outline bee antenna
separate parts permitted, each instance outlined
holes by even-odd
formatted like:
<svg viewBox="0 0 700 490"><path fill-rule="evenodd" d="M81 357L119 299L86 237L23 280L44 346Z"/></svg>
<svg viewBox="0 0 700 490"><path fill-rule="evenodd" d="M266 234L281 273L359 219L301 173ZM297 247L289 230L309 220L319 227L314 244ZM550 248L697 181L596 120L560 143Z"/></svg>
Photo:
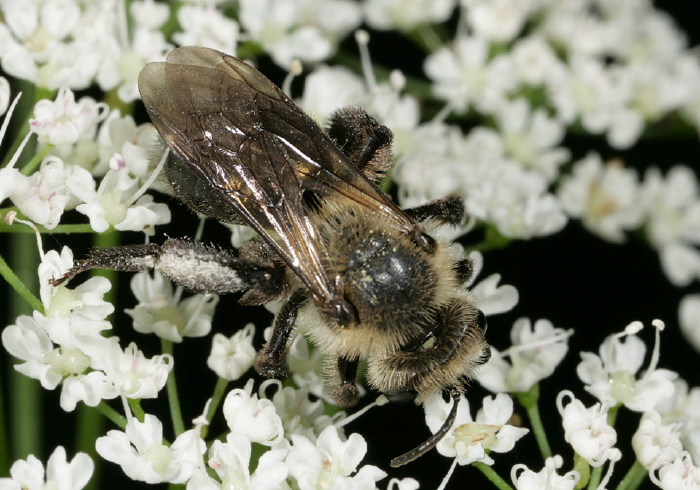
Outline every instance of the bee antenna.
<svg viewBox="0 0 700 490"><path fill-rule="evenodd" d="M457 409L460 398L460 393L458 389L452 388L451 393L454 403L445 421L438 431L425 441L418 446L404 454L391 460L390 466L394 468L399 467L415 460L422 456L435 447L438 443L447 433L455 422L457 414Z"/></svg>

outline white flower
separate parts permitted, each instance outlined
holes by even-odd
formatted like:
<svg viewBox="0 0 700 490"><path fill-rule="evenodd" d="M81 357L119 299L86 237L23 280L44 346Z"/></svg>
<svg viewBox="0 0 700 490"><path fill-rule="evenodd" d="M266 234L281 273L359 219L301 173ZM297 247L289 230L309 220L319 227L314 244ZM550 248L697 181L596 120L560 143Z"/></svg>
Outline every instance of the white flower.
<svg viewBox="0 0 700 490"><path fill-rule="evenodd" d="M231 432L247 436L252 442L272 446L280 441L284 437L284 432L281 419L276 412L274 404L269 399L258 399L257 395L252 395L253 381L251 378L244 389L234 389L227 394L223 406L223 413L229 428Z"/></svg>
<svg viewBox="0 0 700 490"><path fill-rule="evenodd" d="M109 431L106 436L98 438L96 442L96 450L104 459L120 465L125 474L131 479L153 484L162 482L183 483L189 479L206 449L205 442L196 436L197 429L189 430L179 435L169 447L164 444L162 423L153 415L146 414L143 423L132 417L127 423L125 432L114 430Z"/></svg>
<svg viewBox="0 0 700 490"><path fill-rule="evenodd" d="M4 115L8 108L10 103L10 88L9 83L5 77L0 76L0 116Z"/></svg>
<svg viewBox="0 0 700 490"><path fill-rule="evenodd" d="M309 74L306 79L302 96L299 105L316 120L324 126L332 113L341 108L356 105L365 105L368 97L367 89L362 78L343 66L328 67L322 64Z"/></svg>
<svg viewBox="0 0 700 490"><path fill-rule="evenodd" d="M657 411L661 414L662 420L665 424L677 423L681 433L680 438L683 445L683 449L691 455L694 461L700 460L700 387L689 388L685 380L679 378L674 381L674 392L672 397L665 400L657 407Z"/></svg>
<svg viewBox="0 0 700 490"><path fill-rule="evenodd" d="M11 465L9 478L0 478L0 487L4 490L38 490L42 489L71 490L80 490L86 486L94 470L94 463L90 456L81 452L77 453L71 462L67 462L65 449L59 445L53 452L49 458L45 470L42 463L34 455L29 455L26 460L18 460Z"/></svg>
<svg viewBox="0 0 700 490"><path fill-rule="evenodd" d="M536 321L534 327L528 318L521 318L515 322L511 334L512 347L501 353L491 346L491 360L479 370L476 377L477 381L483 386L493 392L525 392L541 380L551 375L567 353L568 349L568 338L573 332L554 327L550 321L543 319ZM510 357L510 364L505 358Z"/></svg>
<svg viewBox="0 0 700 490"><path fill-rule="evenodd" d="M280 380L267 380L260 386L260 395L263 396L268 386L273 385L277 386L277 390L272 397L272 401L278 414L282 421L285 435L288 439L294 434L302 435L313 442L324 429L335 422L338 417L325 416L325 403L320 399L311 400L308 389L296 389L292 387L282 387Z"/></svg>
<svg viewBox="0 0 700 490"><path fill-rule="evenodd" d="M330 425L319 436L315 444L305 437L296 434L291 436L292 443L285 461L289 470L289 476L295 480L300 489L325 488L375 488L375 482L385 477L386 473L375 466L367 465L357 468L365 454L367 449L366 441L358 434L353 434L345 441L341 440L334 425Z"/></svg>
<svg viewBox="0 0 700 490"><path fill-rule="evenodd" d="M108 171L97 189L83 187L79 188L71 187L71 191L85 203L77 206L76 209L89 217L91 227L97 232L104 232L111 226L118 230L142 231L150 235L154 233L154 225L169 223L171 217L170 212L166 204L154 203L151 195L142 195L137 198L139 189L137 179L130 177L127 168Z"/></svg>
<svg viewBox="0 0 700 490"><path fill-rule="evenodd" d="M649 475L652 482L664 490L697 489L700 485L700 469L694 464L691 456L687 452L683 451L673 461L663 464L654 466L650 471Z"/></svg>
<svg viewBox="0 0 700 490"><path fill-rule="evenodd" d="M125 310L134 320L134 330L143 333L154 333L160 337L175 342L182 342L184 337L201 337L209 334L213 315L219 296L202 294L191 296L183 300L178 301L180 293L174 295L172 284L156 269L152 274L145 272L141 272L134 275L131 281L131 288L140 303L134 308Z"/></svg>
<svg viewBox="0 0 700 490"><path fill-rule="evenodd" d="M139 350L135 343L131 343L127 348L122 350L117 342L110 342L110 348L105 351L104 355L94 362L95 367L104 371L109 381L121 395L134 399L156 398L160 390L164 387L174 363L172 356L168 354L156 355L149 359Z"/></svg>
<svg viewBox="0 0 700 490"><path fill-rule="evenodd" d="M455 0L366 0L363 4L366 21L373 29L385 30L396 29L402 31L408 31L425 23L440 23L446 21L454 11Z"/></svg>
<svg viewBox="0 0 700 490"><path fill-rule="evenodd" d="M571 391L566 390L559 393L557 397L557 407L562 418L562 424L565 431L565 439L573 448L575 452L581 456L592 466L596 467L600 466L610 459L611 453L615 453L613 457L618 460L619 449L613 448L617 441L617 434L614 428L607 423L607 408L598 403L587 409L580 400L576 399ZM569 397L569 402L564 406L564 398Z"/></svg>
<svg viewBox="0 0 700 490"><path fill-rule="evenodd" d="M510 41L519 34L533 9L535 2L524 2L515 0L461 0L460 4L466 15L466 20L476 37L482 38L497 43L505 43Z"/></svg>
<svg viewBox="0 0 700 490"><path fill-rule="evenodd" d="M252 343L255 330L254 324L250 323L232 336L228 338L219 333L215 334L212 339L212 349L207 361L207 366L215 372L218 377L233 381L238 379L247 371L252 367L256 355L256 351Z"/></svg>
<svg viewBox="0 0 700 490"><path fill-rule="evenodd" d="M346 0L297 0L285 2L279 2L272 0L242 0L240 4L239 21L251 39L261 44L277 64L285 68L289 66L293 59L298 59L304 62L318 62L329 56L335 50L335 43L353 29L358 26L361 20L359 6L354 2Z"/></svg>
<svg viewBox="0 0 700 490"><path fill-rule="evenodd" d="M680 434L678 424L664 424L659 413L652 410L644 413L641 420L638 428L632 438L632 445L637 459L645 468L649 469L673 462L680 455L683 448L680 438Z"/></svg>
<svg viewBox="0 0 700 490"><path fill-rule="evenodd" d="M235 54L239 31L239 26L237 22L224 16L222 12L210 5L182 5L178 10L177 16L179 24L183 31L175 32L171 38L180 46L202 46L212 48L230 54Z"/></svg>
<svg viewBox="0 0 700 490"><path fill-rule="evenodd" d="M515 442L529 432L529 429L516 427L507 424L513 413L513 401L507 394L499 394L494 397L484 397L482 408L478 412L475 419L472 419L468 400L463 395L457 409L457 418L452 428L436 446L439 453L449 458L456 458L458 465L466 465L476 461L489 465L494 463L488 452L504 453L513 449ZM433 433L437 432L446 420L454 402L454 400L444 401L441 396L435 396L425 402L425 416L427 425Z"/></svg>
<svg viewBox="0 0 700 490"><path fill-rule="evenodd" d="M531 168L540 173L550 182L557 178L559 166L569 159L570 154L567 149L555 146L562 142L564 134L564 128L561 123L549 117L542 108L532 109L526 99L520 98L500 105L495 112L495 116L498 127L502 135L504 147L507 155L525 168Z"/></svg>
<svg viewBox="0 0 700 490"><path fill-rule="evenodd" d="M651 244L659 250L662 266L669 280L676 286L684 286L700 276L700 252L697 248L700 243L700 188L695 173L686 165L677 165L670 170L664 179L657 168L650 168L645 175L643 190L645 202L649 210L647 219L646 228Z"/></svg>
<svg viewBox="0 0 700 490"><path fill-rule="evenodd" d="M689 294L682 299L679 306L679 322L681 330L688 342L698 351L700 351L700 295L696 294Z"/></svg>
<svg viewBox="0 0 700 490"><path fill-rule="evenodd" d="M474 284L476 279L483 268L483 255L477 251L472 251L469 255L473 269L472 276L469 281L465 286L469 288L471 294L479 308L487 317L491 315L508 312L513 309L518 302L519 296L517 289L511 285L498 285L501 279L501 274L493 274L484 279L480 279L478 283Z"/></svg>
<svg viewBox="0 0 700 490"><path fill-rule="evenodd" d="M617 160L604 164L597 153L591 153L574 164L573 175L563 178L558 191L558 195L564 209L570 216L579 218L588 229L608 240L615 242L625 241L624 231L640 227L646 211L637 174L633 169L624 168Z"/></svg>
<svg viewBox="0 0 700 490"><path fill-rule="evenodd" d="M623 404L631 410L641 412L652 410L660 403L672 395L674 391L673 381L678 375L668 370L655 368L658 362L658 347L656 347L648 368L644 374L637 380L636 375L643 363L646 351L645 343L634 334L641 328L640 322L632 322L623 333L608 336L599 349L599 356L589 352L581 352L582 361L577 367L577 375L586 384L585 389L601 401L612 406ZM658 345L660 328L655 324Z"/></svg>
<svg viewBox="0 0 700 490"><path fill-rule="evenodd" d="M543 469L538 473L531 470L523 464L514 465L511 471L511 478L516 490L574 490L580 478L579 472L571 471L563 475L557 474L556 470L561 468L563 464L563 459L557 455L546 459Z"/></svg>
<svg viewBox="0 0 700 490"><path fill-rule="evenodd" d="M437 96L449 102L452 108L460 113L466 111L471 103L480 112L491 113L503 102L508 92L514 88L515 83L510 74L513 70L512 61L507 55L499 55L493 59L489 59L489 46L487 41L480 37L463 37L456 38L453 48L444 47L429 55L425 60L424 69L427 75L433 82L433 90Z"/></svg>
<svg viewBox="0 0 700 490"><path fill-rule="evenodd" d="M108 107L106 103L99 103L88 97L83 97L76 104L73 92L65 87L58 91L55 101L43 100L38 101L34 108L34 118L30 119L31 130L38 135L39 142L53 144L76 143L80 138L89 137L96 131L97 124L106 118L108 114Z"/></svg>
<svg viewBox="0 0 700 490"><path fill-rule="evenodd" d="M222 483L222 488L237 488L253 490L275 490L279 488L285 488L284 483L288 474L288 469L283 461L287 453L286 449L276 449L265 451L257 462L255 471L250 474L251 460L251 441L244 435L231 432L226 436L226 443L218 440L213 442L209 452L208 466L214 470Z"/></svg>
<svg viewBox="0 0 700 490"><path fill-rule="evenodd" d="M120 110L113 110L100 127L96 140L98 144L99 161L92 171L95 175L104 175L109 169L110 160L117 154L121 157L122 165L127 168L130 174L144 181L149 177L153 170L150 166L154 150L154 145L158 137L157 132L152 124L147 123L137 126L131 115L121 116Z"/></svg>
<svg viewBox="0 0 700 490"><path fill-rule="evenodd" d="M524 84L534 86L541 86L551 77L565 69L563 62L558 58L551 43L538 33L533 33L532 35L516 40L511 50L511 54L515 71L514 75Z"/></svg>

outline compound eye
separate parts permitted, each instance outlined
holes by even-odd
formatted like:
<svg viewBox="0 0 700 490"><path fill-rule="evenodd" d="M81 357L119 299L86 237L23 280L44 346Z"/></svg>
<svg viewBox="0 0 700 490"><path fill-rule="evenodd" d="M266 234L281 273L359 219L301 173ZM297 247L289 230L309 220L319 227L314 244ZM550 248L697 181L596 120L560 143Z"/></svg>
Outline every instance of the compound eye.
<svg viewBox="0 0 700 490"><path fill-rule="evenodd" d="M486 333L488 325L487 324L487 320L484 313L480 310L478 310L477 323L477 328L478 328L484 333Z"/></svg>
<svg viewBox="0 0 700 490"><path fill-rule="evenodd" d="M399 391L390 393L383 393L391 402L395 402L402 403L411 402L415 400L418 394L416 391L410 390L403 391Z"/></svg>

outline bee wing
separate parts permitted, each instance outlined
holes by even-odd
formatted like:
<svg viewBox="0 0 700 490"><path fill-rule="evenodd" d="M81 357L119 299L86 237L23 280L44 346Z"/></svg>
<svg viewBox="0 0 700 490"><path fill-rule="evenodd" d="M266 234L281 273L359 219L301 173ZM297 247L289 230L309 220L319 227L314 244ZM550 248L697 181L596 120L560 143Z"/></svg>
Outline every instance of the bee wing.
<svg viewBox="0 0 700 490"><path fill-rule="evenodd" d="M254 228L276 251L304 282L318 303L340 298L335 278L330 278L324 266L325 251L309 218L302 195L305 190L312 191L329 200L344 196L374 212L382 213L396 226L409 231L416 225L351 163L323 133L314 121L299 109L281 90L255 69L237 59L207 48L188 47L172 50L165 63L149 63L139 75L139 91L154 124L169 147L195 177L206 182L219 197Z"/></svg>

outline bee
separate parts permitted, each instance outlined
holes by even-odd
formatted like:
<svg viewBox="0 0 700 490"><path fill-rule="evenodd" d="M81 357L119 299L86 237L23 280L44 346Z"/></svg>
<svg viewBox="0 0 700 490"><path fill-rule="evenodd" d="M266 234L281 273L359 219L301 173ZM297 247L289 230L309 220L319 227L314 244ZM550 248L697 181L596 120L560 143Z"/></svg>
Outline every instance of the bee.
<svg viewBox="0 0 700 490"><path fill-rule="evenodd" d="M284 302L275 318L272 336L257 355L254 366L265 377L285 377L288 373L285 355L302 316L305 335L325 354L332 395L340 406L353 406L359 397L356 379L360 362L365 361L368 386L393 398L408 394L418 404L448 390L455 402L442 428L422 444L391 461L392 466L404 465L432 449L454 424L459 397L478 366L486 362L491 354L485 339L486 320L465 287L472 273L471 262L450 252L450 244L427 234L426 225L458 224L465 214L462 200L455 194L414 208L400 209L376 184L392 166L392 132L361 109L354 106L334 113L326 133L262 73L238 59L204 47L184 47L173 50L164 62L147 63L139 75L138 86L148 114L170 152L163 171L175 195L193 211L225 222L251 225L260 238L242 246L237 253L186 239L167 238L164 243L121 246L94 251L52 284L57 285L92 267L132 272L154 269L191 292L242 293L239 304L256 305L283 298Z"/></svg>

